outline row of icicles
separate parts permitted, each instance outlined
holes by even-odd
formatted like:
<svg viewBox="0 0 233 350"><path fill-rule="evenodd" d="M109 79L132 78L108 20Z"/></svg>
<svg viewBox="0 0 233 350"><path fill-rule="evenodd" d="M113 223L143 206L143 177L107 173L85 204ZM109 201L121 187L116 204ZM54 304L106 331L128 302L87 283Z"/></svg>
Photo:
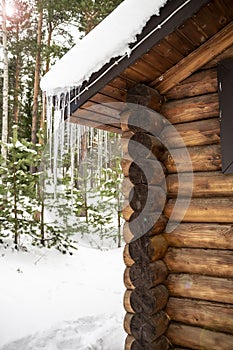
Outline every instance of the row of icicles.
<svg viewBox="0 0 233 350"><path fill-rule="evenodd" d="M54 192L56 192L58 180L64 177L64 169L68 172L71 180L71 187L73 186L75 177L79 171L81 177L86 176L88 180L92 176L92 184L96 183L101 177L104 169L108 169L111 165L113 160L121 157L120 135L103 130L77 124L68 121L64 121L65 111L66 106L59 96L55 97L47 96L47 145L44 152L43 165L47 174L53 182ZM67 105L69 106L69 100Z"/></svg>

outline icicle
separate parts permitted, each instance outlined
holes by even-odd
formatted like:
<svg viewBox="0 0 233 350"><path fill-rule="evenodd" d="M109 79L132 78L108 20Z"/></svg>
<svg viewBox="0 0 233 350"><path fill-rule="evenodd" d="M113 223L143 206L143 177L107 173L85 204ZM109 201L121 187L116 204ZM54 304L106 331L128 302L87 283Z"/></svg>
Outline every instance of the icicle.
<svg viewBox="0 0 233 350"><path fill-rule="evenodd" d="M97 156L98 154L97 159L97 167L96 174L97 178L100 178L100 174L101 174L100 170L101 154L101 142L100 131L98 128L97 135L97 143L98 151Z"/></svg>
<svg viewBox="0 0 233 350"><path fill-rule="evenodd" d="M81 138L80 133L80 126L78 125L76 125L76 140L77 156L77 168L79 167L80 163L80 136Z"/></svg>
<svg viewBox="0 0 233 350"><path fill-rule="evenodd" d="M70 150L71 154L71 165L70 169L71 183L71 190L72 206L73 204L73 196L74 180L75 162L75 143L74 137L75 133L74 132L74 128L75 127L71 126L71 146L70 144L71 148Z"/></svg>
<svg viewBox="0 0 233 350"><path fill-rule="evenodd" d="M104 150L105 170L107 170L108 166L108 134L105 130L104 133Z"/></svg>

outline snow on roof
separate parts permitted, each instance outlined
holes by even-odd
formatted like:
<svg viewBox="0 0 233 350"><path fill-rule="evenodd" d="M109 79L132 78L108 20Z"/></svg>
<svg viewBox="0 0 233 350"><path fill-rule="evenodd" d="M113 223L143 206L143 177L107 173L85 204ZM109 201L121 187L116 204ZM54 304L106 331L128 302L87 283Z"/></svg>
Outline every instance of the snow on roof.
<svg viewBox="0 0 233 350"><path fill-rule="evenodd" d="M41 80L41 89L49 95L54 95L68 88L81 86L84 81L89 79L92 74L99 71L103 66L111 60L111 58L122 56L127 53L130 56L130 49L129 44L136 41L136 36L141 33L149 19L154 15L159 15L160 8L166 4L167 0L125 0L108 16L79 42L60 59Z"/></svg>

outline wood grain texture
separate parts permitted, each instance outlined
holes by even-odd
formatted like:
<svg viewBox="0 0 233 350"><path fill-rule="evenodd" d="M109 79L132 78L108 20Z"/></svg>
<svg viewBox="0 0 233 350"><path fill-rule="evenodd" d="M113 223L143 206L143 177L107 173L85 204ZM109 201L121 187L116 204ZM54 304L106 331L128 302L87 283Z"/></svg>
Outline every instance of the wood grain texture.
<svg viewBox="0 0 233 350"><path fill-rule="evenodd" d="M215 68L211 68L213 69L208 69L201 71L195 73L178 84L168 91L165 95L165 99L169 100L176 99L181 99L186 97L190 97L207 94L208 93L213 93L218 91L217 82L217 72Z"/></svg>
<svg viewBox="0 0 233 350"><path fill-rule="evenodd" d="M159 260L148 264L148 263L141 264L137 263L136 263L129 268L129 279L132 285L135 287L143 289L145 288L148 289L156 286L165 281L168 274L168 270L166 265L165 264L162 260ZM131 288L133 287L129 288L127 289L133 289Z"/></svg>
<svg viewBox="0 0 233 350"><path fill-rule="evenodd" d="M174 321L178 321L187 324L207 328L211 330L220 331L229 333L233 334L233 304L218 303L203 301L180 298L171 297L167 305L166 311L171 319Z"/></svg>
<svg viewBox="0 0 233 350"><path fill-rule="evenodd" d="M173 158L168 151L164 155L164 164L168 172L169 173L173 173L177 172L178 167L180 172L197 171L215 171L221 169L221 149L220 145L209 145L205 146L196 146L187 148L190 156L190 162L187 157L187 153L183 150L179 149L173 149Z"/></svg>
<svg viewBox="0 0 233 350"><path fill-rule="evenodd" d="M164 74L151 83L151 86L156 88L162 95L189 76L194 72L199 69L211 60L228 48L233 44L233 24L231 21L229 24L190 54L181 60Z"/></svg>
<svg viewBox="0 0 233 350"><path fill-rule="evenodd" d="M224 333L211 331L202 328L190 326L173 322L169 326L168 330L166 334L169 339L174 345L178 345L190 348L191 349L199 349L208 350L212 349L217 350L232 350L233 336Z"/></svg>
<svg viewBox="0 0 233 350"><path fill-rule="evenodd" d="M184 222L200 222L209 223L207 222L214 223L233 223L233 197L220 197L216 198L192 198L190 204L182 220ZM179 217L178 209L174 208L176 200L174 199L169 199L165 207L164 212L167 217L171 217L170 216L173 211L174 219L176 221L176 216ZM179 201L182 203L182 200Z"/></svg>
<svg viewBox="0 0 233 350"><path fill-rule="evenodd" d="M129 244L129 255L134 261L138 263L142 263L147 261L149 263L154 261L159 260L163 257L167 249L167 242L163 235L162 234L156 235L155 235L151 237L147 234L148 235L144 235L136 240L135 240Z"/></svg>
<svg viewBox="0 0 233 350"><path fill-rule="evenodd" d="M212 301L227 303L233 303L233 296L232 292L233 288L233 279L227 278L220 278L200 275L194 274L170 274L167 279L166 284L170 294L172 296L191 298Z"/></svg>
<svg viewBox="0 0 233 350"><path fill-rule="evenodd" d="M147 343L141 344L141 340L140 342L134 339L132 336L128 335L125 342L125 350L166 350L170 349L170 344L168 340L165 336L162 336L157 339L151 343Z"/></svg>
<svg viewBox="0 0 233 350"><path fill-rule="evenodd" d="M164 260L169 270L173 273L194 273L206 275L211 276L233 278L233 250L227 250L188 248L168 248Z"/></svg>
<svg viewBox="0 0 233 350"><path fill-rule="evenodd" d="M163 101L163 97L154 89L149 87L149 86L142 84L138 84L128 90L126 102L129 103L147 107L152 109L156 111L159 111L162 103ZM155 124L154 124L152 119L152 123L151 125L153 129ZM147 120L145 120L145 125L147 122ZM149 66L148 63L147 66Z"/></svg>
<svg viewBox="0 0 233 350"><path fill-rule="evenodd" d="M219 116L219 99L217 93L208 94L199 96L170 101L164 103L161 108L161 113L164 117L168 119L170 123L174 124L199 120L211 118Z"/></svg>
<svg viewBox="0 0 233 350"><path fill-rule="evenodd" d="M225 175L220 172L198 172L193 174L193 184L192 197L217 197L221 196L232 197L233 195L233 175ZM166 179L168 196L173 197L177 196L179 188L179 192L183 197L190 193L190 185L189 176L184 174L182 176L182 184L179 183L177 174L169 174Z"/></svg>
<svg viewBox="0 0 233 350"><path fill-rule="evenodd" d="M187 146L198 146L214 144L220 142L220 125L219 118L210 118L210 119L195 121L196 122L182 123L171 126L168 126L164 128L160 135L160 138L167 148L177 148Z"/></svg>
<svg viewBox="0 0 233 350"><path fill-rule="evenodd" d="M123 236L126 243L129 243L147 234L151 236L157 235L163 232L166 226L167 222L167 218L163 215L161 215L158 213L147 214L145 213L141 216L140 217L140 213L135 212L130 216L130 220L129 222L125 222L123 226Z"/></svg>
<svg viewBox="0 0 233 350"><path fill-rule="evenodd" d="M161 311L152 316L148 316L142 313L138 313L132 314L126 313L124 321L124 328L127 334L132 335L136 340L140 341L140 345L144 345L148 343L151 343L157 339L164 334L168 326L169 320L167 314L163 311Z"/></svg>
<svg viewBox="0 0 233 350"><path fill-rule="evenodd" d="M167 240L169 246L178 247L184 247L222 249L233 249L233 225L229 224L199 223L181 223L173 232L169 233L165 233L164 236Z"/></svg>
<svg viewBox="0 0 233 350"><path fill-rule="evenodd" d="M144 313L150 316L156 313L161 310L166 306L168 299L168 289L162 284L148 290L144 289L138 290L138 287L134 290L126 290L124 297L124 306L126 311L130 313Z"/></svg>
<svg viewBox="0 0 233 350"><path fill-rule="evenodd" d="M133 186L134 185L139 184L158 185L164 182L165 178L166 169L162 163L153 159L147 159L139 158L133 162L132 158L127 155L121 160L121 165L124 176L129 178ZM123 191L124 189L124 181L123 183Z"/></svg>

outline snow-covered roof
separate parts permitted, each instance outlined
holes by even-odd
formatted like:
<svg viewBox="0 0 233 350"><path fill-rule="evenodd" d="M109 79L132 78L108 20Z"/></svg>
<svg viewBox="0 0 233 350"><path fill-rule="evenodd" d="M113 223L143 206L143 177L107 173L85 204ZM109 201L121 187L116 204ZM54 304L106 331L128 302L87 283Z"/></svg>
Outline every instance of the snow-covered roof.
<svg viewBox="0 0 233 350"><path fill-rule="evenodd" d="M125 0L107 17L59 60L41 80L41 89L50 95L54 95L59 92L63 91L68 88L81 86L84 81L89 79L92 74L99 71L105 64L109 62L112 58L122 56L126 54L130 55L131 50L129 45L137 40L137 35L140 34L148 21L154 15L159 15L160 8L166 4L167 0Z"/></svg>

